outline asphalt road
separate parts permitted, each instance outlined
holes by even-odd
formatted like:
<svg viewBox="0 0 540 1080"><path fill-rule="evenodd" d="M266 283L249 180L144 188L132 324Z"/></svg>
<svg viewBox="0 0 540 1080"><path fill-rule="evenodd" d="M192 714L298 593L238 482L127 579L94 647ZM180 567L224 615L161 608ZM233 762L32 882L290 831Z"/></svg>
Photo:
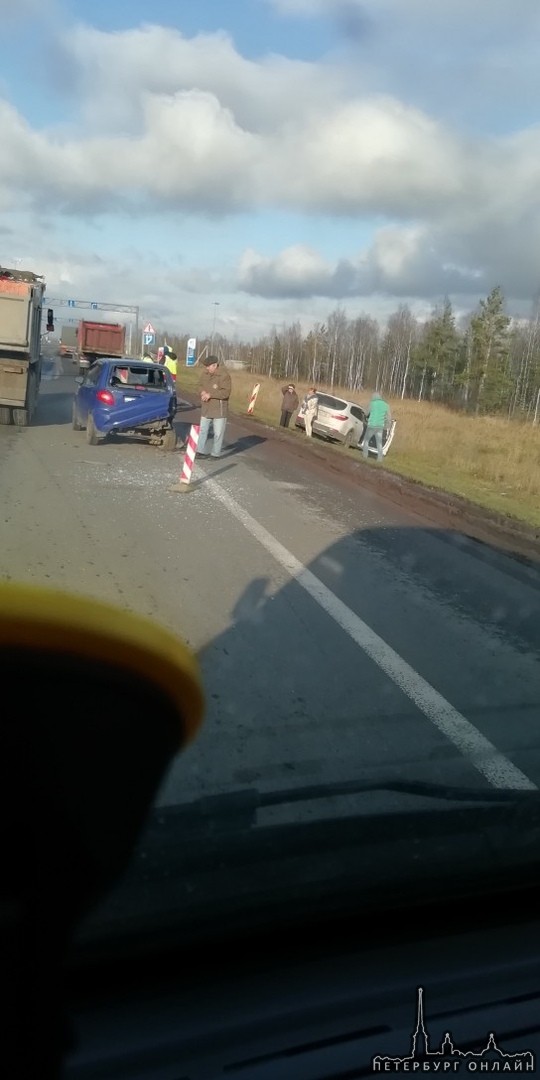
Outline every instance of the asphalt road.
<svg viewBox="0 0 540 1080"><path fill-rule="evenodd" d="M182 458L129 440L93 447L70 424L74 380L49 363L36 421L30 429L0 428L0 490L3 512L1 577L43 583L104 599L159 620L187 640L200 656L209 701L205 727L196 744L175 763L159 797L163 805L253 785L263 790L340 780L396 777L480 787L540 787L540 570L520 564L497 549L432 526L316 460L295 453L298 436L275 438L267 428L255 434L239 421L229 423L223 460L197 463L190 493L174 495L169 488L179 477ZM403 796L380 794L378 805L398 806ZM180 428L198 415L186 408L177 415ZM321 807L311 803L302 813L315 815Z"/></svg>

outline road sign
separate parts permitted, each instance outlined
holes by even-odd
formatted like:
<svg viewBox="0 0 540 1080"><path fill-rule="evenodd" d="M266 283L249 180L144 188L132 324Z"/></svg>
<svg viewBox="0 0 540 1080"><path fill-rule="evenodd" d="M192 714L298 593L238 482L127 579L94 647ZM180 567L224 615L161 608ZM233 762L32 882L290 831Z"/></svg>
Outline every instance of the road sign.
<svg viewBox="0 0 540 1080"><path fill-rule="evenodd" d="M145 333L144 336L144 342L145 346L153 345L155 342L155 335L152 333Z"/></svg>
<svg viewBox="0 0 540 1080"><path fill-rule="evenodd" d="M190 338L187 343L186 358L186 366L194 366L196 363L196 338Z"/></svg>
<svg viewBox="0 0 540 1080"><path fill-rule="evenodd" d="M147 334L155 335L155 330L151 323L147 323L144 328L144 333Z"/></svg>
<svg viewBox="0 0 540 1080"><path fill-rule="evenodd" d="M138 328L139 310L139 306L129 306L116 303L94 302L79 299L67 300L64 298L45 297L43 301L53 305L65 307L79 308L109 311L117 313L127 313L135 315Z"/></svg>

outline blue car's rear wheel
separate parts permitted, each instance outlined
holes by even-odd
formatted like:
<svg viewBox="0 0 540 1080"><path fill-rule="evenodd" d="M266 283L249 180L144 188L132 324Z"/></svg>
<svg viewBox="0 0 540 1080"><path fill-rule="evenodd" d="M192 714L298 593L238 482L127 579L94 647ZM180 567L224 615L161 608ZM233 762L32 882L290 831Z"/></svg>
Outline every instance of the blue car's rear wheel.
<svg viewBox="0 0 540 1080"><path fill-rule="evenodd" d="M97 445L101 441L98 436L96 428L91 413L88 416L86 432L87 434L87 442L91 445Z"/></svg>

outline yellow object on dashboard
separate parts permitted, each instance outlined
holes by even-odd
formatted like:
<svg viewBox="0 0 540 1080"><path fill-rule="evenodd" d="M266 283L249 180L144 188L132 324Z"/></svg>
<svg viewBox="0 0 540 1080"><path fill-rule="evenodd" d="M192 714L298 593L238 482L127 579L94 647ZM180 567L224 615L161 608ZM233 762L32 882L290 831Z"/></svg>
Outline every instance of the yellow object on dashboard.
<svg viewBox="0 0 540 1080"><path fill-rule="evenodd" d="M0 645L3 650L35 650L41 655L54 654L111 666L136 679L149 681L164 694L182 717L182 743L190 742L200 728L204 713L204 696L198 663L190 649L172 633L151 620L100 601L58 590L11 583L0 583Z"/></svg>

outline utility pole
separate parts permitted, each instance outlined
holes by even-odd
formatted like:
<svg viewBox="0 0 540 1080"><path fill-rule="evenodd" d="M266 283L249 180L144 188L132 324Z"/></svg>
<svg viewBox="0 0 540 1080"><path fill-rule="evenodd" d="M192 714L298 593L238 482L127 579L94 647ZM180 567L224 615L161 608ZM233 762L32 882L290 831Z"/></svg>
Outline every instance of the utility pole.
<svg viewBox="0 0 540 1080"><path fill-rule="evenodd" d="M210 349L210 353L213 354L213 349L215 332L215 328L217 311L217 307L219 306L219 302L214 302L214 310L211 341Z"/></svg>

